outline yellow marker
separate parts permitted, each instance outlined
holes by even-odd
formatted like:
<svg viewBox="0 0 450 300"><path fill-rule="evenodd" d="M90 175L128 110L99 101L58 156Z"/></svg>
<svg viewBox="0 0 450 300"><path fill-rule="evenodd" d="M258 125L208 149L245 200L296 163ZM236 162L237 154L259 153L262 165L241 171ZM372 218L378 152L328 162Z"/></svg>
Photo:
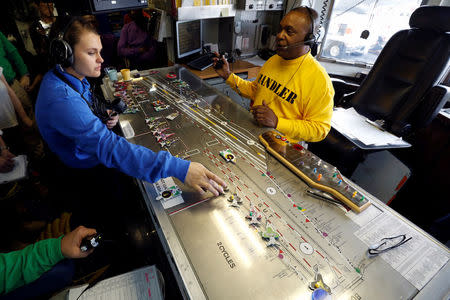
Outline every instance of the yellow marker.
<svg viewBox="0 0 450 300"><path fill-rule="evenodd" d="M324 286L322 281L318 281L315 285L316 288L322 288L323 290Z"/></svg>
<svg viewBox="0 0 450 300"><path fill-rule="evenodd" d="M236 140L238 140L235 136L230 133L226 131L224 132L226 133L232 137Z"/></svg>
<svg viewBox="0 0 450 300"><path fill-rule="evenodd" d="M305 209L300 210L303 212L307 210Z"/></svg>
<svg viewBox="0 0 450 300"><path fill-rule="evenodd" d="M207 121L216 126L218 125L207 118L205 118Z"/></svg>
<svg viewBox="0 0 450 300"><path fill-rule="evenodd" d="M163 88L162 91L166 93L167 94L169 93L165 90Z"/></svg>
<svg viewBox="0 0 450 300"><path fill-rule="evenodd" d="M353 197L355 197L357 193L357 191L355 191L352 196Z"/></svg>

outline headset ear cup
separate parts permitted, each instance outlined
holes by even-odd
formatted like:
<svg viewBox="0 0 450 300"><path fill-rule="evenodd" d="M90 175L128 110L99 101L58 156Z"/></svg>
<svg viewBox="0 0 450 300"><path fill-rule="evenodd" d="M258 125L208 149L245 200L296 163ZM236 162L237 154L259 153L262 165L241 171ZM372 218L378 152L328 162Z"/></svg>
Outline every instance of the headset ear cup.
<svg viewBox="0 0 450 300"><path fill-rule="evenodd" d="M51 57L55 63L55 64L59 64L63 66L64 67L68 67L72 65L73 63L73 52L69 44L65 41L61 39L53 39L50 45L50 53Z"/></svg>
<svg viewBox="0 0 450 300"><path fill-rule="evenodd" d="M315 42L315 36L312 34L310 33L306 35L304 39L304 45L306 45L311 47L314 42Z"/></svg>
<svg viewBox="0 0 450 300"><path fill-rule="evenodd" d="M67 57L65 62L65 66L63 67L68 67L73 65L74 59L73 52L71 47L67 42L63 41L66 45L67 53Z"/></svg>
<svg viewBox="0 0 450 300"><path fill-rule="evenodd" d="M311 54L312 56L316 56L318 51L318 46L317 42L314 41L310 47L311 49Z"/></svg>

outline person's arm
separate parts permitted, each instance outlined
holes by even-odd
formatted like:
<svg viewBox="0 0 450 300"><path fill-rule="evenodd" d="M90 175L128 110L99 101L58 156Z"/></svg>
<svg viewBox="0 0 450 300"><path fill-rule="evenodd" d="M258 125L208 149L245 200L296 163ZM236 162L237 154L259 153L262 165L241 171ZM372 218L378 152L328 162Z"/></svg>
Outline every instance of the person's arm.
<svg viewBox="0 0 450 300"><path fill-rule="evenodd" d="M242 96L249 99L254 100L254 96L256 92L257 88L257 82L256 80L252 81L245 80L234 74L231 74L226 81L227 84L235 91Z"/></svg>
<svg viewBox="0 0 450 300"><path fill-rule="evenodd" d="M93 249L86 252L81 252L80 247L82 239L96 233L95 229L90 229L80 226L68 234L55 239L49 239L40 241L21 250L0 254L0 294L7 293L19 287L34 281L60 261L65 258L82 258L92 253Z"/></svg>
<svg viewBox="0 0 450 300"><path fill-rule="evenodd" d="M331 127L331 120L333 108L333 101L334 91L332 87L327 87L315 88L313 92L309 97L303 110L304 115L302 120L296 119L288 119L279 117L276 129L294 139L303 140L309 142L317 142L323 140L327 135Z"/></svg>
<svg viewBox="0 0 450 300"><path fill-rule="evenodd" d="M48 108L54 113L50 124L63 135L72 140L77 147L75 155L84 157L88 154L97 158L105 167L116 168L128 175L150 182L155 182L162 178L173 176L200 192L205 189L216 195L222 189L210 181L210 179L225 188L227 184L200 164L193 163L173 156L166 151L160 151L156 153L145 147L133 144L113 132L95 116L84 102L80 99L70 99L70 101L58 101Z"/></svg>
<svg viewBox="0 0 450 300"><path fill-rule="evenodd" d="M64 258L61 252L61 241L62 237L55 239L51 239L40 241L21 250L8 253L4 253L0 254L0 293L7 293L21 286L31 282L37 279L44 273L53 267L57 263Z"/></svg>
<svg viewBox="0 0 450 300"><path fill-rule="evenodd" d="M26 74L22 76L19 81L23 88L28 91L29 90L30 82L30 75L28 74Z"/></svg>
<svg viewBox="0 0 450 300"><path fill-rule="evenodd" d="M18 98L14 91L9 85L6 80L3 74L2 74L0 78L3 82L7 88L9 96L10 99L12 103L17 114L25 125L29 127L31 127L33 123L33 122L28 116L22 106L21 102Z"/></svg>
<svg viewBox="0 0 450 300"><path fill-rule="evenodd" d="M53 103L48 109L54 112L53 117L50 121L52 127L59 131L60 133L73 141L77 148L75 155L85 156L87 154L98 157L96 158L107 167L112 168L116 168L129 175L144 180L154 182L162 178L173 176L184 182L189 165L189 162L172 156L166 151L161 151L155 153L147 148L130 143L124 138L117 135L113 132L95 116L86 104L80 99L67 99L67 101L60 101Z"/></svg>
<svg viewBox="0 0 450 300"><path fill-rule="evenodd" d="M225 57L223 56L220 58L214 58L214 66L219 59L224 63L221 69L215 69L219 76L223 78L230 87L239 94L244 97L254 100L254 95L257 88L257 84L256 80L252 82L242 79L238 76L234 74L230 71L229 64Z"/></svg>
<svg viewBox="0 0 450 300"><path fill-rule="evenodd" d="M15 69L18 73L19 77L21 78L28 75L29 72L27 67L19 53L17 49L12 43L8 41L4 34L0 32L0 37L1 41L4 45L6 54L9 61L15 68Z"/></svg>
<svg viewBox="0 0 450 300"><path fill-rule="evenodd" d="M31 92L32 91L36 88L38 88L41 81L42 81L43 77L43 75L41 74L37 74L34 79L28 90L29 91Z"/></svg>

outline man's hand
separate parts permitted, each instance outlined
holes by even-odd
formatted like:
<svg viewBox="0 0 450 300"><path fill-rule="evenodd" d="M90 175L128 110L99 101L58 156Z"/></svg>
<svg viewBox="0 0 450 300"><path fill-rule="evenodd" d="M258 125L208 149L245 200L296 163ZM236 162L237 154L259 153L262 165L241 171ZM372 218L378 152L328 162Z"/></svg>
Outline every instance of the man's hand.
<svg viewBox="0 0 450 300"><path fill-rule="evenodd" d="M219 54L215 52L216 57L213 57L213 65L214 67L219 60L220 60L224 63L223 64L222 68L218 69L216 69L214 68L217 74L225 80L229 79L228 78L231 74L229 67L229 64L223 54L220 58L219 55Z"/></svg>
<svg viewBox="0 0 450 300"><path fill-rule="evenodd" d="M260 105L253 108L252 111L254 118L257 122L259 125L267 127L275 128L277 127L278 119L274 112L267 106L264 100L263 101L263 105Z"/></svg>
<svg viewBox="0 0 450 300"><path fill-rule="evenodd" d="M6 173L11 171L14 167L14 161L10 158L0 157L0 173Z"/></svg>
<svg viewBox="0 0 450 300"><path fill-rule="evenodd" d="M94 229L87 228L83 226L79 226L74 230L63 237L61 241L61 251L64 257L69 258L82 258L86 257L91 253L92 253L94 249L91 249L83 253L80 248L83 238L96 234L96 230Z"/></svg>
<svg viewBox="0 0 450 300"><path fill-rule="evenodd" d="M30 85L30 76L28 75L23 75L20 80L20 83L25 90L29 90L28 89Z"/></svg>
<svg viewBox="0 0 450 300"><path fill-rule="evenodd" d="M202 164L195 162L191 162L184 183L194 188L198 192L202 194L207 190L208 190L216 196L223 192L223 188L227 187L226 183L216 175L211 172L205 168Z"/></svg>
<svg viewBox="0 0 450 300"><path fill-rule="evenodd" d="M106 125L108 129L112 129L117 124L119 120L119 114L112 114L109 112L107 113L110 113L110 117L107 121L106 124Z"/></svg>

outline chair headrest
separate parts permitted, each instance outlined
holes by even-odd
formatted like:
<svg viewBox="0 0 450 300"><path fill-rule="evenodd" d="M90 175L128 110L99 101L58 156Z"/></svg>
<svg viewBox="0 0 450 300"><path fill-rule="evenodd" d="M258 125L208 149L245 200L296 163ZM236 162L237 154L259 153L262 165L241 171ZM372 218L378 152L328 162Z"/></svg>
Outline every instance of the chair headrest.
<svg viewBox="0 0 450 300"><path fill-rule="evenodd" d="M410 18L409 24L411 28L429 29L440 32L450 32L450 6L421 6L414 11Z"/></svg>

